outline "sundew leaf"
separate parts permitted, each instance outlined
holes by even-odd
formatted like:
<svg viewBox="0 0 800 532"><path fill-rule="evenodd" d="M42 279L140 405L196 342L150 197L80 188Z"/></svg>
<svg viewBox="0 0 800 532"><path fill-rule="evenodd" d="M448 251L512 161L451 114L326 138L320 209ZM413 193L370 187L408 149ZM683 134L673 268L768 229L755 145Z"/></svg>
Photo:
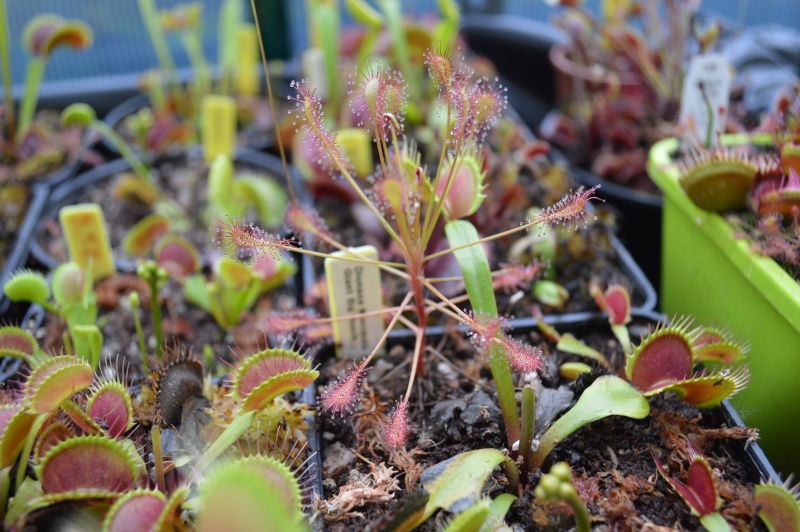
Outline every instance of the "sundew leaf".
<svg viewBox="0 0 800 532"><path fill-rule="evenodd" d="M453 251L461 269L470 303L475 312L493 316L498 314L489 263L482 245L477 244ZM499 401L511 445L519 438L519 428L520 424L516 401L513 391L514 387L510 369L504 351L498 346L493 344L490 355L490 364L493 377L499 393ZM455 220L445 224L445 230L451 249L479 240L479 236L473 224L463 220Z"/></svg>
<svg viewBox="0 0 800 532"><path fill-rule="evenodd" d="M613 415L618 415L636 419L644 419L650 412L650 406L647 400L630 384L617 376L602 376L584 391L577 403L551 426L542 437L538 450L534 453L532 463L534 467L541 468L549 452L560 442L580 428L600 419Z"/></svg>
<svg viewBox="0 0 800 532"><path fill-rule="evenodd" d="M516 465L510 458L500 451L495 449L481 449L460 454L428 468L423 472L420 478L421 484L429 494L429 499L419 523L430 517L436 510L441 509L456 513L466 510L478 501L484 485L494 469L499 465L516 470Z"/></svg>

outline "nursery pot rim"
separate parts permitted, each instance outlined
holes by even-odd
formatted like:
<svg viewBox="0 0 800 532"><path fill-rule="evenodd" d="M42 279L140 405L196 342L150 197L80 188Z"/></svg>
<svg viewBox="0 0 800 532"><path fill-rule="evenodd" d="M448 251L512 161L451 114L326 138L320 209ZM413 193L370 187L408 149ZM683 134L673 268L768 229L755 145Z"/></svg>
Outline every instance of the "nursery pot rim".
<svg viewBox="0 0 800 532"><path fill-rule="evenodd" d="M53 210L72 203L71 197L82 189L110 177L130 169L129 163L124 159L119 158L111 161L82 173L52 190L40 214L33 223L34 227L30 240L30 255L46 269L52 269L58 265L58 261L43 248L36 238L40 221L49 217ZM233 162L241 162L262 168L273 174L282 178L284 172L281 160L273 155L249 148L243 148L234 153ZM115 260L117 272L126 273L132 273L136 271L136 259L116 259ZM294 168L290 167L289 172L298 196L298 201L302 201L304 192L299 185L302 179ZM186 156L190 158L200 158L200 146L194 146L186 150ZM161 160L168 160L174 156L166 156ZM57 213L52 218L57 219Z"/></svg>
<svg viewBox="0 0 800 532"><path fill-rule="evenodd" d="M677 166L672 159L672 155L679 149L680 143L677 138L670 138L657 142L651 150L648 159L648 171L654 181L675 203L685 216L696 221L697 225L706 227L706 233L719 250L740 273L751 281L761 294L795 329L800 330L800 313L795 310L800 308L800 285L773 259L753 253L747 239L735 239L733 228L719 213L703 211L693 203L679 184L680 173ZM723 135L722 140L725 145L744 143L751 140L758 144L766 144L770 142L767 136Z"/></svg>
<svg viewBox="0 0 800 532"><path fill-rule="evenodd" d="M110 129L114 129L125 120L124 119L146 107L150 106L151 102L148 93L139 93L124 100L110 110L102 120ZM237 149L246 150L254 150L259 151L270 147L275 140L274 131L265 133L265 137L263 142L237 147ZM114 156L119 158L120 154L117 149L106 137L102 137L100 141L105 151ZM185 149L197 149L197 145L187 145ZM138 146L132 146L135 152L140 153ZM171 155L169 150L164 154L158 157Z"/></svg>

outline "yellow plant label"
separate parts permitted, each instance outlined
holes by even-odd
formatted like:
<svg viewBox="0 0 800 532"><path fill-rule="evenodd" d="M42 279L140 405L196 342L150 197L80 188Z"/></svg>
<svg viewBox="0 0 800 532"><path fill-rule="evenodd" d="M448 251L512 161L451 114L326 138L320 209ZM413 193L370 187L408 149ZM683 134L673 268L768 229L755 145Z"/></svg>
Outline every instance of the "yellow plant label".
<svg viewBox="0 0 800 532"><path fill-rule="evenodd" d="M373 160L372 143L373 136L361 128L345 128L337 131L335 135L334 139L340 146L353 167L357 175L363 179L372 174L375 169Z"/></svg>
<svg viewBox="0 0 800 532"><path fill-rule="evenodd" d="M331 317L340 319L333 322L334 339L338 357L346 358L362 358L370 354L381 338L385 329L384 317L380 315L342 319L348 316L354 316L377 311L383 308L380 271L376 265L347 260L354 255L371 260L378 260L377 250L372 246L363 246L350 249L350 253L340 251L333 254L335 258L326 258L324 267L328 286L330 313Z"/></svg>
<svg viewBox="0 0 800 532"><path fill-rule="evenodd" d="M219 95L208 95L203 98L202 107L202 136L205 162L209 164L215 160L218 155L224 155L233 158L235 148L237 116L236 104L233 98Z"/></svg>
<svg viewBox="0 0 800 532"><path fill-rule="evenodd" d="M260 83L258 66L260 61L258 43L256 29L253 24L243 24L238 28L237 33L238 55L236 63L236 77L235 75L237 93L244 96L255 96L258 92Z"/></svg>
<svg viewBox="0 0 800 532"><path fill-rule="evenodd" d="M59 213L59 221L68 247L70 258L82 268L86 269L91 261L92 267L92 276L95 281L114 274L116 270L102 210L98 204L88 203L63 207Z"/></svg>

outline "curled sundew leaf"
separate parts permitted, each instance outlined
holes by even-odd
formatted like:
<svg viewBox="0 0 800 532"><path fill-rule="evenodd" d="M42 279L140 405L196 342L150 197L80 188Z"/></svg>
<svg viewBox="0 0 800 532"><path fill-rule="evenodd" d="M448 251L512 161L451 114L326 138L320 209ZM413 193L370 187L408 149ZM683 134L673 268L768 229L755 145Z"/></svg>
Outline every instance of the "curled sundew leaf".
<svg viewBox="0 0 800 532"><path fill-rule="evenodd" d="M715 327L703 326L699 336L694 342L692 346L695 357L695 361L704 362L715 362L725 364L732 364L738 362L750 348L747 345L732 338L729 331L721 329Z"/></svg>
<svg viewBox="0 0 800 532"><path fill-rule="evenodd" d="M741 366L732 372L722 370L709 375L698 376L675 383L665 388L665 390L674 391L680 400L694 405L701 408L709 408L717 406L724 400L736 394L746 386L750 379L750 372L748 366Z"/></svg>
<svg viewBox="0 0 800 532"><path fill-rule="evenodd" d="M746 156L730 150L722 148L714 151L688 154L680 166L681 173L680 184L692 201L699 207L705 210L716 212L743 207L756 175L756 165Z"/></svg>
<svg viewBox="0 0 800 532"><path fill-rule="evenodd" d="M93 42L93 32L87 24L79 20L68 20L56 15L44 14L35 17L26 25L23 36L23 43L28 52L40 57L49 57L58 46L68 46L77 50L88 48Z"/></svg>
<svg viewBox="0 0 800 532"><path fill-rule="evenodd" d="M138 468L127 449L120 442L101 436L82 436L69 439L60 443L48 451L36 468L37 476L41 481L44 492L49 494L73 492L79 490L93 490L110 493L120 493L132 490L139 476Z"/></svg>
<svg viewBox="0 0 800 532"><path fill-rule="evenodd" d="M45 360L36 366L26 383L24 394L24 403L31 413L42 414L51 412L72 395L89 387L92 382L94 373L90 364L81 358L69 355L59 355Z"/></svg>
<svg viewBox="0 0 800 532"><path fill-rule="evenodd" d="M547 456L556 445L578 429L600 419L613 415L618 415L636 419L644 419L650 412L649 402L634 388L627 382L617 376L601 376L585 390L575 405L560 418L551 425L540 440L540 444L531 461L534 467L541 468Z"/></svg>
<svg viewBox="0 0 800 532"><path fill-rule="evenodd" d="M511 474L510 483L515 484L513 471L517 471L515 463L507 456L497 449L481 449L463 453L448 459L426 469L420 477L421 485L430 495L424 511L417 525L429 517L438 509L443 509L454 513L463 511L478 501L484 485L494 468L503 464L507 474Z"/></svg>
<svg viewBox="0 0 800 532"><path fill-rule="evenodd" d="M302 514L297 507L285 504L289 480L275 470L269 472L246 461L239 460L222 466L211 474L200 486L201 496L201 508L197 521L197 531L202 532L215 532L221 530L261 530L279 532L293 532L307 530L307 526L302 521ZM289 470L290 480L297 484Z"/></svg>
<svg viewBox="0 0 800 532"><path fill-rule="evenodd" d="M652 395L675 383L691 378L694 361L692 346L698 335L697 330L690 330L691 319L679 319L669 325L661 324L643 340L628 357L625 370L627 376L634 385L646 395Z"/></svg>
<svg viewBox="0 0 800 532"><path fill-rule="evenodd" d="M60 265L54 270L51 284L54 298L61 306L66 308L81 303L83 299L84 291L84 282L86 277L83 270L77 263L70 261Z"/></svg>
<svg viewBox="0 0 800 532"><path fill-rule="evenodd" d="M155 423L163 427L180 426L182 422L182 414L185 403L193 398L203 399L203 370L201 360L189 351L179 348L165 350L164 358L151 358L150 365L152 369L150 377L150 387L156 394Z"/></svg>
<svg viewBox="0 0 800 532"><path fill-rule="evenodd" d="M154 526L166 505L167 500L163 493L157 490L137 489L127 493L118 499L107 513L103 525L103 530L109 532L132 532L142 530L153 530Z"/></svg>
<svg viewBox="0 0 800 532"><path fill-rule="evenodd" d="M60 443L74 437L75 435L72 429L64 423L60 422L53 422L45 427L37 438L33 455L38 463L48 451Z"/></svg>
<svg viewBox="0 0 800 532"><path fill-rule="evenodd" d="M138 257L147 255L152 249L157 240L167 234L170 228L170 220L165 216L158 214L150 214L138 222L131 228L126 233L123 240L123 250L129 255Z"/></svg>
<svg viewBox="0 0 800 532"><path fill-rule="evenodd" d="M178 279L182 279L189 275L199 271L201 264L199 254L194 246L186 239L177 235L167 235L160 239L157 243L154 250L154 256L158 266L163 268Z"/></svg>
<svg viewBox="0 0 800 532"><path fill-rule="evenodd" d="M302 389L314 382L319 375L317 371L311 369L311 363L307 358L296 352L284 349L274 348L257 352L243 361L236 370L233 386L234 392L242 401L242 411L260 410L277 396L293 391Z"/></svg>
<svg viewBox="0 0 800 532"><path fill-rule="evenodd" d="M268 228L277 228L281 226L283 221L283 214L286 208L288 201L286 193L281 185L274 179L265 175L249 173L237 176L234 182L234 194L237 201L241 201L246 205L253 205L259 213L259 218L264 226Z"/></svg>
<svg viewBox="0 0 800 532"><path fill-rule="evenodd" d="M772 481L755 486L755 494L754 501L758 510L758 514L760 518L771 532L794 531L800 530L800 486L789 487L790 479L785 483L778 483Z"/></svg>
<svg viewBox="0 0 800 532"><path fill-rule="evenodd" d="M6 404L0 406L0 469L7 467L14 463L25 442L29 432L37 416L31 414L20 404Z"/></svg>
<svg viewBox="0 0 800 532"><path fill-rule="evenodd" d="M0 357L11 356L27 360L35 353L38 347L38 343L32 335L20 327L12 326L4 326L0 328Z"/></svg>
<svg viewBox="0 0 800 532"><path fill-rule="evenodd" d="M6 296L13 302L28 302L40 304L46 303L50 297L50 291L47 282L41 273L26 269L14 273L11 278L7 281L3 289Z"/></svg>
<svg viewBox="0 0 800 532"><path fill-rule="evenodd" d="M113 438L118 438L133 427L133 414L131 397L126 387L117 381L106 381L96 387L92 390L86 405L86 412L89 417L105 428L109 435Z"/></svg>

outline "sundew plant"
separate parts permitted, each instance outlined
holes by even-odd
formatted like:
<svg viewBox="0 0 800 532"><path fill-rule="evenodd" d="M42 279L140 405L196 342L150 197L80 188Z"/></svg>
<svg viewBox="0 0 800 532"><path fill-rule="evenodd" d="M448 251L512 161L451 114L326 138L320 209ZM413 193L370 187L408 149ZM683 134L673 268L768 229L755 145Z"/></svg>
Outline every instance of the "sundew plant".
<svg viewBox="0 0 800 532"><path fill-rule="evenodd" d="M574 191L552 206L502 232L480 238L473 224L463 219L481 208L485 177L483 151L488 134L507 108L506 89L495 80L477 76L445 45L427 51L424 59L431 83L438 93L437 108L444 123L441 154L434 169L421 164L421 157L414 143L404 134L404 112L409 94L402 73L375 61L352 74L349 84L349 101L362 126L373 138L379 161L375 172L366 182L358 180L348 158L328 128L321 98L308 80L293 81L291 120L303 142L313 147L314 160L305 162L316 164L346 182L380 222L404 260L395 262L368 259L353 252L335 238L312 207L293 202L286 211L286 225L312 242L316 249L331 249L342 252L334 259L378 267L383 275L394 276L407 283L408 290L401 303L364 314L333 318L321 318L308 315L270 322L268 334L286 333L339 320L384 315L387 326L371 354L353 364L349 371L327 387L320 398L322 410L338 417L353 412L361 399L362 382L392 329L401 324L413 332L415 340L406 393L396 399L396 407L383 433L389 446L403 446L409 433L409 399L416 377L423 373L427 323L430 314L439 312L467 326L476 349L489 359L504 416L509 445L519 440L520 424L511 372L528 373L543 369L544 361L541 350L504 334L504 319L498 315L491 281L503 272L491 272L482 244L536 228L541 231L560 224L574 229L587 223L587 207L597 187ZM335 258L327 252L304 249L298 241L265 231L241 219L230 218L218 223L216 241L221 251L238 260L252 260L268 255L279 261L284 250L320 258ZM461 267L472 310L466 312L436 286L453 278L432 278L425 270L430 261L453 252ZM443 228L451 247L432 253L432 235ZM289 330L277 330L279 321Z"/></svg>

